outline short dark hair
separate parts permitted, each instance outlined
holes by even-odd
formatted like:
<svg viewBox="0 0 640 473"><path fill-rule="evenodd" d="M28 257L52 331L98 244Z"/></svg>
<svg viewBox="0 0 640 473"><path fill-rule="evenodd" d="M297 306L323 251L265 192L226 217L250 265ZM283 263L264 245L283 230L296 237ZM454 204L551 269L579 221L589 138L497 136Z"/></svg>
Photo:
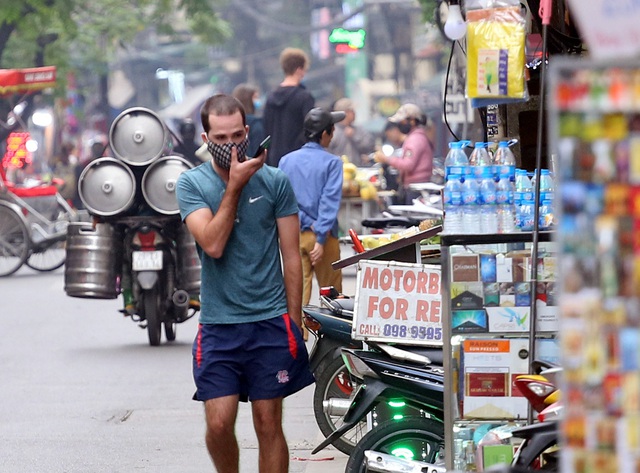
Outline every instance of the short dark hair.
<svg viewBox="0 0 640 473"><path fill-rule="evenodd" d="M308 130L304 131L306 142L314 142L319 143L321 139L324 132L330 134L334 132L335 128L335 124L329 124L326 128L319 132L312 132Z"/></svg>
<svg viewBox="0 0 640 473"><path fill-rule="evenodd" d="M255 107L253 101L253 97L258 91L257 87L255 87L247 83L243 83L238 85L234 88L232 92L232 96L239 100L242 104L245 109L245 113L250 114L255 114Z"/></svg>
<svg viewBox="0 0 640 473"><path fill-rule="evenodd" d="M209 97L201 107L200 114L203 129L206 135L210 130L209 115L222 116L232 115L239 111L242 117L243 125L246 125L246 114L243 106L238 99L230 95L224 94L216 94L215 96Z"/></svg>
<svg viewBox="0 0 640 473"><path fill-rule="evenodd" d="M309 57L302 49L289 47L283 50L280 55L280 65L285 75L291 75L296 72L297 69L307 67L309 63Z"/></svg>

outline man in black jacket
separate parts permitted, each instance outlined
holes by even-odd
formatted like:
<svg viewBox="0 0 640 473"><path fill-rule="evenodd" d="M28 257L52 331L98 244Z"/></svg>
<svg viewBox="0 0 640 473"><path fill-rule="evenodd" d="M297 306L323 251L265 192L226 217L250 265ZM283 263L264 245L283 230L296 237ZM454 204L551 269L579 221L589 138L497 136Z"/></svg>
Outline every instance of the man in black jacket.
<svg viewBox="0 0 640 473"><path fill-rule="evenodd" d="M314 106L315 102L314 98L301 83L308 68L309 62L308 56L303 50L295 48L285 48L280 55L280 64L285 75L284 79L278 87L268 95L263 117L265 128L265 135L271 135L272 139L268 154L267 163L272 166L277 166L281 157L294 150L301 148L305 142L302 126L306 115Z"/></svg>

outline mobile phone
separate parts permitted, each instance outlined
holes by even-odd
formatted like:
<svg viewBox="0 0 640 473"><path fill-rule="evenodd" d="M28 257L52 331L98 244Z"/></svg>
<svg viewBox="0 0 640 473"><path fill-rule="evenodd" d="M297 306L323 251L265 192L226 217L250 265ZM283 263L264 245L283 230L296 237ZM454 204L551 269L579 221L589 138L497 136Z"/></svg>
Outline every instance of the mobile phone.
<svg viewBox="0 0 640 473"><path fill-rule="evenodd" d="M271 143L271 136L269 135L260 143L258 148L254 156L254 158L260 156L264 151L264 150L268 149Z"/></svg>

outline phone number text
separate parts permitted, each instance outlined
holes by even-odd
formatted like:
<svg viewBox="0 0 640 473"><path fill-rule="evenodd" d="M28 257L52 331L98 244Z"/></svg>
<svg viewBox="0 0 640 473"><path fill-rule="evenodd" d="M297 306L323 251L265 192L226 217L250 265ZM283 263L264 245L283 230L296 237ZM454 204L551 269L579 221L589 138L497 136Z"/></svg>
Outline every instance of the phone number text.
<svg viewBox="0 0 640 473"><path fill-rule="evenodd" d="M442 327L422 326L409 326L398 324L385 324L383 327L382 334L387 337L393 337L408 338L424 340L442 340Z"/></svg>

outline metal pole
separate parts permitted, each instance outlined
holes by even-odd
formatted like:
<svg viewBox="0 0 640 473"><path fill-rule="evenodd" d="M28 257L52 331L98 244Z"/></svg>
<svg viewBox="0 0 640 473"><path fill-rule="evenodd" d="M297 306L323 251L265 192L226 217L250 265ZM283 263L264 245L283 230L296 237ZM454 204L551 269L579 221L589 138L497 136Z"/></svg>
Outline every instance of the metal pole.
<svg viewBox="0 0 640 473"><path fill-rule="evenodd" d="M532 240L531 267L531 305L530 309L531 313L531 318L529 334L529 370L531 373L531 364L535 359L536 353L535 349L536 335L537 309L537 288L538 270L539 222L540 190L540 184L544 118L545 92L545 84L547 64L547 27L550 22L551 12L551 0L541 0L539 12L542 20L542 63L540 79L539 107L536 152L536 165L535 174L536 180L534 206L534 224ZM528 422L530 425L533 421L533 412L531 406L529 406L528 413Z"/></svg>

